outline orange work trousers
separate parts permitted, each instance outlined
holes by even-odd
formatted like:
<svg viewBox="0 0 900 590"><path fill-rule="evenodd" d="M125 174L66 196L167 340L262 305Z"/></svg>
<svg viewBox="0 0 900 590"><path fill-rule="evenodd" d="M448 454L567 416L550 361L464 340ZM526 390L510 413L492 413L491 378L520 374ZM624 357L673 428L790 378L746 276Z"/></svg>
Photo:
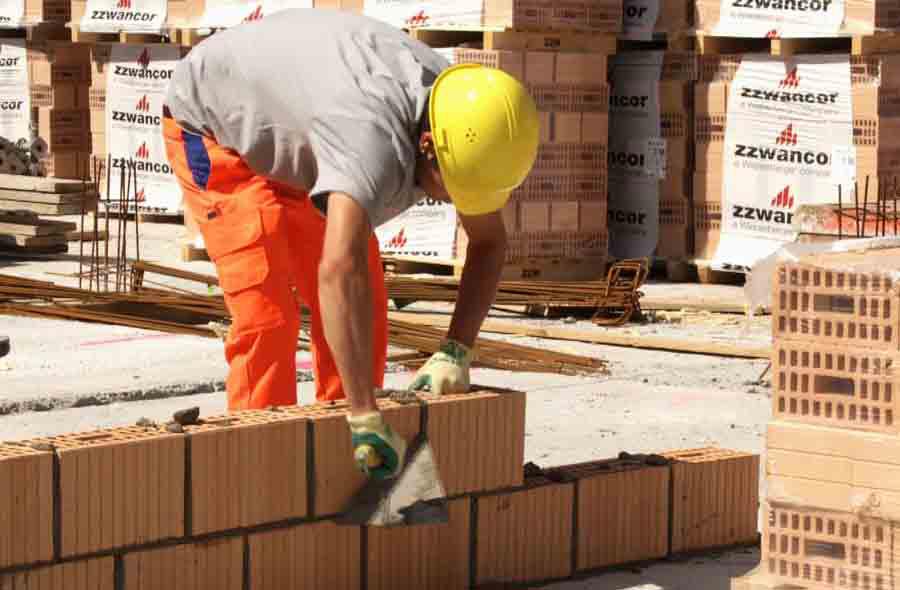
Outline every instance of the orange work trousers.
<svg viewBox="0 0 900 590"><path fill-rule="evenodd" d="M232 322L224 349L230 369L227 380L229 410L252 409L296 404L296 352L301 319L301 302L311 311L311 341L317 400L326 402L346 397L333 355L324 337L318 291L318 270L324 244L325 220L306 193L283 186L253 172L235 151L220 146L212 139L182 130L172 118L164 117L164 130L168 159L183 190L185 214L194 218L216 270ZM370 241L369 258L370 293L373 310L374 363L372 369L376 387L382 386L387 352L387 296L378 244L373 234Z"/></svg>

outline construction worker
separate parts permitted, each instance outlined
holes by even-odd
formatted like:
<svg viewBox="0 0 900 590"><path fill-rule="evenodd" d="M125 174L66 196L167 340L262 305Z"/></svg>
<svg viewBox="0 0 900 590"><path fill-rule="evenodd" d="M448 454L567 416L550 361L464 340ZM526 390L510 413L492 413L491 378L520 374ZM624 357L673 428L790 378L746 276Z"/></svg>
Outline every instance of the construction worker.
<svg viewBox="0 0 900 590"><path fill-rule="evenodd" d="M296 351L302 301L310 310L313 363L318 401L349 399L349 422L355 450L365 447L370 454L354 453L361 469L376 477L393 476L401 468L405 443L381 420L373 390L382 386L387 352L387 297L378 243L372 230L427 196L455 204L469 241L458 299L446 340L416 375L412 387L438 393L467 391L473 342L493 301L505 254L506 236L500 212L512 190L522 183L536 159L539 123L536 107L523 86L504 72L472 64L452 67L437 53L387 24L349 13L295 8L217 34L195 47L174 71L163 111L167 155L184 192L185 211L195 219L217 273L233 323L226 341L228 406L232 410L296 404Z"/></svg>

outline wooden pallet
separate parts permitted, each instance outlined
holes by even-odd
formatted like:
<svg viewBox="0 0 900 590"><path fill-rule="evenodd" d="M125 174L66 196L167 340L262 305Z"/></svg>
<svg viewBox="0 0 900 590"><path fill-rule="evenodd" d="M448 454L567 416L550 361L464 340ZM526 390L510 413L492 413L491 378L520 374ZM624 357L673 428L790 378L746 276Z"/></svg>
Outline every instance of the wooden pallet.
<svg viewBox="0 0 900 590"><path fill-rule="evenodd" d="M158 34L121 31L116 33L102 33L82 31L78 25L70 24L70 41L78 43L120 43L143 44L167 44L176 43L168 30Z"/></svg>
<svg viewBox="0 0 900 590"><path fill-rule="evenodd" d="M406 256L383 256L383 264L385 271L395 274L428 274L442 276L446 276L453 275L458 262L454 260L435 259L422 257Z"/></svg>
<svg viewBox="0 0 900 590"><path fill-rule="evenodd" d="M210 259L206 249L196 247L190 244L183 244L181 250L181 262L210 261Z"/></svg>
<svg viewBox="0 0 900 590"><path fill-rule="evenodd" d="M528 31L493 28L462 27L456 28L434 28L423 27L409 29L410 36L432 47L453 47L473 42L486 50L540 50L597 52L612 54L616 52L616 37L612 34L547 31Z"/></svg>
<svg viewBox="0 0 900 590"><path fill-rule="evenodd" d="M730 285L742 286L746 280L746 276L744 272L719 270L713 269L709 261L694 259L682 259L678 260L663 260L665 277L670 282L697 282L701 284Z"/></svg>
<svg viewBox="0 0 900 590"><path fill-rule="evenodd" d="M70 39L70 33L64 23L47 22L27 25L23 27L14 29L0 29L0 39L22 39L35 42L56 40L63 41Z"/></svg>
<svg viewBox="0 0 900 590"><path fill-rule="evenodd" d="M514 262L504 265L500 280L507 281L533 280L538 281L588 281L605 279L609 261L605 258L586 258L577 260L569 259L537 259ZM462 275L463 263L458 263L454 268L454 276L458 278Z"/></svg>
<svg viewBox="0 0 900 590"><path fill-rule="evenodd" d="M786 56L799 54L848 53L852 55L867 55L896 52L900 51L900 34L892 33L878 33L870 35L854 35L838 37L816 38L799 38L779 39L722 37L698 33L694 38L694 49L699 54L767 53L778 56Z"/></svg>
<svg viewBox="0 0 900 590"><path fill-rule="evenodd" d="M687 34L653 33L651 40L617 39L617 52L632 51L652 50L675 51L694 51L695 47L695 37Z"/></svg>

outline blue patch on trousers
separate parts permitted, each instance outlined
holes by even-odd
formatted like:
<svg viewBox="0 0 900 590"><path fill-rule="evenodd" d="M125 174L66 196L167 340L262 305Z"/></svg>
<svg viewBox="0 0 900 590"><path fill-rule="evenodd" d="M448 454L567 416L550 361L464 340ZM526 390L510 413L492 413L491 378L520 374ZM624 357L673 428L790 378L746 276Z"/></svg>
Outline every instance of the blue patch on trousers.
<svg viewBox="0 0 900 590"><path fill-rule="evenodd" d="M211 172L211 163L208 152L201 135L194 134L186 131L182 131L182 136L185 148L187 163L191 171L193 179L197 187L202 190L206 190Z"/></svg>

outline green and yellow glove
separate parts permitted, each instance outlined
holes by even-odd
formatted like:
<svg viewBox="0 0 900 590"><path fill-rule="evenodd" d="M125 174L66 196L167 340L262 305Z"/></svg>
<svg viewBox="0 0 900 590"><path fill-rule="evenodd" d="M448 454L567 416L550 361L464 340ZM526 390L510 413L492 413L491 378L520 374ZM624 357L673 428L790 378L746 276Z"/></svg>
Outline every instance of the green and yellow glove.
<svg viewBox="0 0 900 590"><path fill-rule="evenodd" d="M454 393L464 393L468 391L470 384L469 372L473 356L473 351L464 345L456 341L447 339L442 342L438 351L432 355L426 363L417 373L409 389L414 390L424 390L439 395Z"/></svg>
<svg viewBox="0 0 900 590"><path fill-rule="evenodd" d="M381 413L376 412L357 415L348 415L347 419L350 427L354 452L354 459L359 469L369 477L376 479L388 479L399 474L403 466L406 450L406 442L398 435L383 420Z"/></svg>

